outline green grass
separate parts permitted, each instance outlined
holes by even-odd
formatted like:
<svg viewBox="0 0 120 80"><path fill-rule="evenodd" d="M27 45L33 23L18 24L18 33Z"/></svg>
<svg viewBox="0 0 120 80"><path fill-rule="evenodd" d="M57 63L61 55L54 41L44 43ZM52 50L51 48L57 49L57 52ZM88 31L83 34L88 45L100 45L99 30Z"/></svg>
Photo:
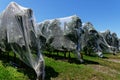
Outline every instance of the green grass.
<svg viewBox="0 0 120 80"><path fill-rule="evenodd" d="M54 73L52 78L51 76L51 80L89 80L95 77L96 75L98 79L104 80L105 79L106 80L108 76L107 74L105 77L105 74L100 74L102 73L97 72L93 69L87 66L82 64L81 65L66 63L68 62L56 61L54 60L47 57L45 58L46 62L46 65L51 67L52 69L53 67L53 71L48 73L51 74L53 72L58 74L55 76L54 77ZM47 74L46 76L48 76ZM110 76L109 77L110 79Z"/></svg>
<svg viewBox="0 0 120 80"><path fill-rule="evenodd" d="M35 80L35 75L33 70L23 63L17 58L15 60L18 65L20 65L20 67L19 68L12 65L10 62L14 62L14 59L13 54L14 56L13 52L10 52L9 60L8 61L8 57L6 53L5 53L1 55L0 53L0 80Z"/></svg>
<svg viewBox="0 0 120 80"><path fill-rule="evenodd" d="M49 79L54 80L120 80L120 74L116 73L110 74L110 75L103 72L97 71L92 67L88 66L89 65L99 65L104 66L109 68L111 68L107 70L115 69L113 70L120 71L120 64L112 62L106 61L103 59L96 57L85 56L84 54L84 58L87 62L84 64L79 64L64 62L60 60L57 60L57 61L53 59L46 57L45 56L46 64L46 65L52 68L53 68L54 71L49 72L48 70L49 74L51 74L53 72L54 72L52 77ZM55 75L54 77L54 73L57 73L56 77ZM48 75L48 74L46 75L47 77ZM107 71L109 72L111 71Z"/></svg>
<svg viewBox="0 0 120 80"><path fill-rule="evenodd" d="M8 64L7 66L4 66L2 61L0 61L0 80L28 80L29 78L25 75L22 73L18 72L16 68L12 67Z"/></svg>
<svg viewBox="0 0 120 80"><path fill-rule="evenodd" d="M59 53L59 56L56 56L56 53L52 53L52 55L46 52L44 55L45 63L46 67L45 68L46 75L45 80L120 80L120 63L118 63L106 60L107 59L115 59L120 60L120 55L115 56L111 54L105 54L105 58L93 57L84 55L83 57L85 61L85 63L83 64L79 64L79 63L76 59L74 55L71 52L71 59L68 59L68 52L66 58L64 58L64 54L63 53ZM34 71L27 68L27 69L16 68L10 65L9 63L10 62L0 58L0 80L33 80L35 79L35 75ZM13 54L10 54L10 59L13 59ZM16 61L19 62L19 60Z"/></svg>

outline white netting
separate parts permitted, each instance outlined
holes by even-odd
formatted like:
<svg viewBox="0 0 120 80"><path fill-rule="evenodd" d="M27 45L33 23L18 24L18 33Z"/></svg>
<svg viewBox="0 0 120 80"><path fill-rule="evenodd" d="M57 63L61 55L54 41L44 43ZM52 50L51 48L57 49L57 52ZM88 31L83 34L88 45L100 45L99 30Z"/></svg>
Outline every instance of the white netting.
<svg viewBox="0 0 120 80"><path fill-rule="evenodd" d="M34 22L34 18L32 16L33 14L31 9L25 8L24 8L13 2L8 5L8 6L1 15L0 18L0 45L3 45L3 49L4 47L4 43L6 43L10 44L10 45L13 50L18 56L21 60L29 66L34 69L37 75L37 79L38 78L43 74L44 70L44 61L42 56L39 50L40 50L40 44L39 44L40 42L36 35L35 31L34 30L35 25Z"/></svg>
<svg viewBox="0 0 120 80"><path fill-rule="evenodd" d="M75 51L78 55L79 60L83 61L81 59L80 53L80 49L81 45L80 44L80 40L78 39L81 39L82 30L81 27L82 23L80 19L80 18L75 15L73 16L62 18L60 18L49 20L44 21L38 24L36 30L38 36L42 36L47 40L43 43L45 43L46 46L47 44L46 49L52 50L65 51Z"/></svg>

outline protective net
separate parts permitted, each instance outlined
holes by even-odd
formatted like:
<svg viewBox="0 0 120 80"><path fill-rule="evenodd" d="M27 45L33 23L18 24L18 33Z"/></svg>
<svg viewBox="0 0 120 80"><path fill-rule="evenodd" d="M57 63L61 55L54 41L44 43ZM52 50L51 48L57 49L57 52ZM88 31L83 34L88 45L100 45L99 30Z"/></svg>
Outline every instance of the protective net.
<svg viewBox="0 0 120 80"><path fill-rule="evenodd" d="M4 44L8 43L16 54L17 54L20 59L21 60L29 66L34 69L37 75L37 79L39 79L44 76L44 61L41 53L40 52L40 43L39 39L38 39L34 29L35 25L34 22L33 13L31 9L26 8L22 7L19 5L13 2L11 2L8 6L3 12L2 14L1 12L0 21L0 45L3 45L1 46L0 46L3 50L5 46Z"/></svg>
<svg viewBox="0 0 120 80"><path fill-rule="evenodd" d="M51 50L66 51L76 51L74 52L78 54L77 55L80 61L81 60L82 62L80 52L80 48L81 46L79 40L80 42L79 38L80 40L82 32L81 26L82 22L81 22L80 18L75 15L73 16L63 18L59 18L51 20L47 20L42 22L37 25L36 30L37 34L39 37L42 36L46 39L44 43L46 43L43 45L46 45L44 49L49 50L47 49Z"/></svg>

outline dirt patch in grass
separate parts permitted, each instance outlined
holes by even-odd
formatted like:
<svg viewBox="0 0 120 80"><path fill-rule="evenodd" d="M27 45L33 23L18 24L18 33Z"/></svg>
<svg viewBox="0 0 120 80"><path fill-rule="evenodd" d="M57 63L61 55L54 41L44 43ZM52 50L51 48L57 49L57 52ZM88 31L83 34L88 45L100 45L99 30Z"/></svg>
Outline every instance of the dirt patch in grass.
<svg viewBox="0 0 120 80"><path fill-rule="evenodd" d="M113 77L117 76L116 75L116 74L120 74L120 72L117 71L108 67L100 65L86 65L92 68L96 71L103 73L104 73Z"/></svg>
<svg viewBox="0 0 120 80"><path fill-rule="evenodd" d="M120 59L103 59L105 60L117 63L120 63Z"/></svg>

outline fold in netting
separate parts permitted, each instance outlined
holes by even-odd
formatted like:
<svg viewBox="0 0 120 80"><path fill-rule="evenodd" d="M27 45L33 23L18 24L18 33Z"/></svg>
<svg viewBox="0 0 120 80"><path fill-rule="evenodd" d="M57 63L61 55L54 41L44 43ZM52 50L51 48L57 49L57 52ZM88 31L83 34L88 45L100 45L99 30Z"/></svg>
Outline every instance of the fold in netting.
<svg viewBox="0 0 120 80"><path fill-rule="evenodd" d="M35 25L34 21L33 14L32 10L27 8L22 7L19 5L13 2L11 2L8 6L0 15L0 46L1 44L0 48L3 50L7 49L7 44L9 44L13 51L17 54L20 59L21 60L25 63L30 67L34 69L37 75L37 79L41 78L41 76L44 77L44 60L41 53L40 52L40 43L39 39L38 39L34 29Z"/></svg>
<svg viewBox="0 0 120 80"><path fill-rule="evenodd" d="M53 50L62 51L73 51L76 55L80 61L81 62L83 61L81 56L83 55L80 54L81 48L81 35L83 34L82 25L81 19L78 16L74 15L72 16L71 16L63 18L58 18L50 20L46 20L42 22L38 23L36 29L35 29L38 36L43 45L45 50L50 50L55 51ZM43 38L40 37L42 36ZM46 39L43 39L44 38Z"/></svg>

